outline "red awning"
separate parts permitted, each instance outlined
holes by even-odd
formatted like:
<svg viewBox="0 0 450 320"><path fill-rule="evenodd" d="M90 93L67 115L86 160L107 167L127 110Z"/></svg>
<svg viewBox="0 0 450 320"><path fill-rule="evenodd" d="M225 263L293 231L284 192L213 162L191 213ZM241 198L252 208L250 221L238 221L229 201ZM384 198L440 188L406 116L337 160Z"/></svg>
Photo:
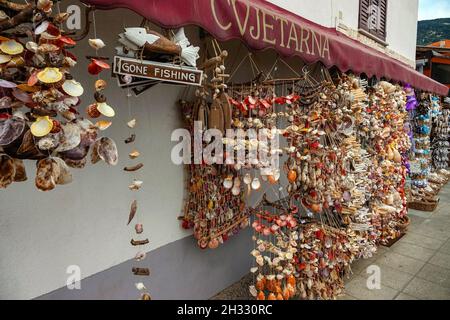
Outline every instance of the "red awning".
<svg viewBox="0 0 450 320"><path fill-rule="evenodd" d="M235 39L241 39L250 49L259 50L270 48L274 49L282 56L297 56L308 63L320 61L328 67L337 66L343 73L350 70L358 74L364 73L370 77L375 76L379 78L383 77L404 83L409 83L416 88L446 96L449 89L445 86L416 71L411 67L355 40L348 37L332 28L326 28L294 14L277 6L262 0L121 0L82 0L88 4L94 5L100 9L125 8L131 9L149 20L166 28L175 28L191 24L202 27L219 40L224 41Z"/></svg>

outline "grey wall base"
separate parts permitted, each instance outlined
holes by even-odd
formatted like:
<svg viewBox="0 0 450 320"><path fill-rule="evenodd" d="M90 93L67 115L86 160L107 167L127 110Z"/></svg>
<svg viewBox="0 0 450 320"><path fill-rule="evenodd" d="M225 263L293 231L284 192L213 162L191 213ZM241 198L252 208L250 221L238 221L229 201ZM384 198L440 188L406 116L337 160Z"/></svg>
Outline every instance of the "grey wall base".
<svg viewBox="0 0 450 320"><path fill-rule="evenodd" d="M81 280L81 290L69 290L65 286L35 299L50 300L96 299L100 300L113 299L138 299L140 294L135 287L136 282L142 281L150 291L153 299L171 299L175 300L182 299L208 299L235 282L248 273L252 262L250 254L254 244L251 239L252 232L250 227L229 239L225 244L214 250L199 250L193 237L188 237L169 244L150 252L147 256L145 266L150 267L151 273L150 277L140 277L132 275L131 268L137 264L133 259Z"/></svg>

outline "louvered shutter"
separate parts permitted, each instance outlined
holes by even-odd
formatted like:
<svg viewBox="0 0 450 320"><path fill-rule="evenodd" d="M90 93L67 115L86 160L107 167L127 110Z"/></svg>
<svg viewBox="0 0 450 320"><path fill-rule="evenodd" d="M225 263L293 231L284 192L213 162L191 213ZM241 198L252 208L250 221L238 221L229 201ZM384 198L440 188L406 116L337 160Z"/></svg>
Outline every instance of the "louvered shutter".
<svg viewBox="0 0 450 320"><path fill-rule="evenodd" d="M370 0L360 0L359 20L359 28L369 32L369 14Z"/></svg>
<svg viewBox="0 0 450 320"><path fill-rule="evenodd" d="M380 40L385 41L386 39L386 29L387 7L387 0L360 0L359 21L359 28L369 33Z"/></svg>
<svg viewBox="0 0 450 320"><path fill-rule="evenodd" d="M387 1L389 0L378 0L379 2L380 13L379 18L380 16L379 28L377 32L377 37L383 40L384 42L386 39L386 33L387 13Z"/></svg>

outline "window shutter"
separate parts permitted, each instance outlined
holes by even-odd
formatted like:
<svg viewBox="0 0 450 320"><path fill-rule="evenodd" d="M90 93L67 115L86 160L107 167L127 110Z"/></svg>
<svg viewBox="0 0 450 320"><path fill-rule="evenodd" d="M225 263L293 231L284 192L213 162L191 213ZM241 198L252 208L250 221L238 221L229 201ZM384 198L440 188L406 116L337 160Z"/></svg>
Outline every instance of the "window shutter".
<svg viewBox="0 0 450 320"><path fill-rule="evenodd" d="M360 0L359 20L359 27L364 30L369 32L369 12L370 0Z"/></svg>
<svg viewBox="0 0 450 320"><path fill-rule="evenodd" d="M380 22L379 24L380 28L379 28L377 37L385 41L386 39L386 32L387 12L387 0L379 0L380 14Z"/></svg>
<svg viewBox="0 0 450 320"><path fill-rule="evenodd" d="M359 21L359 28L369 33L380 40L385 41L386 39L386 29L387 7L387 0L360 0Z"/></svg>

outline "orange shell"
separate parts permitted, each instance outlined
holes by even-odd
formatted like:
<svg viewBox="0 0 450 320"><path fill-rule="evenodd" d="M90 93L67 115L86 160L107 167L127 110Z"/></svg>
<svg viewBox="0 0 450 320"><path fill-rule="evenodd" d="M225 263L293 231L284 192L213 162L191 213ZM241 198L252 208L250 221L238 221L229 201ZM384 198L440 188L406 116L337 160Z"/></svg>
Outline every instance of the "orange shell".
<svg viewBox="0 0 450 320"><path fill-rule="evenodd" d="M313 212L317 213L321 212L322 208L320 204L312 204L310 207L310 208Z"/></svg>
<svg viewBox="0 0 450 320"><path fill-rule="evenodd" d="M278 293L276 297L276 300L284 300L284 298L282 294L280 293Z"/></svg>
<svg viewBox="0 0 450 320"><path fill-rule="evenodd" d="M265 282L264 279L262 280L258 280L256 283L255 287L259 290L264 290L265 286Z"/></svg>
<svg viewBox="0 0 450 320"><path fill-rule="evenodd" d="M290 290L287 288L286 287L283 291L283 296L284 300L289 300L291 296L290 294Z"/></svg>
<svg viewBox="0 0 450 320"><path fill-rule="evenodd" d="M259 291L258 295L257 296L257 300L265 300L265 296L263 291Z"/></svg>
<svg viewBox="0 0 450 320"><path fill-rule="evenodd" d="M288 284L292 286L293 287L295 287L296 283L296 280L294 276L292 275L290 275L287 280Z"/></svg>
<svg viewBox="0 0 450 320"><path fill-rule="evenodd" d="M267 180L268 178L269 183L273 185L277 183L277 181L273 175L269 175L268 177L267 175Z"/></svg>
<svg viewBox="0 0 450 320"><path fill-rule="evenodd" d="M39 91L40 91L40 87L34 86L30 86L27 84L21 84L17 85L17 88L22 90L23 91L33 93Z"/></svg>
<svg viewBox="0 0 450 320"><path fill-rule="evenodd" d="M289 182L293 183L294 182L296 181L297 177L297 172L294 170L290 170L288 174L288 178Z"/></svg>
<svg viewBox="0 0 450 320"><path fill-rule="evenodd" d="M274 293L271 293L268 295L268 299L266 300L277 300L275 294Z"/></svg>

